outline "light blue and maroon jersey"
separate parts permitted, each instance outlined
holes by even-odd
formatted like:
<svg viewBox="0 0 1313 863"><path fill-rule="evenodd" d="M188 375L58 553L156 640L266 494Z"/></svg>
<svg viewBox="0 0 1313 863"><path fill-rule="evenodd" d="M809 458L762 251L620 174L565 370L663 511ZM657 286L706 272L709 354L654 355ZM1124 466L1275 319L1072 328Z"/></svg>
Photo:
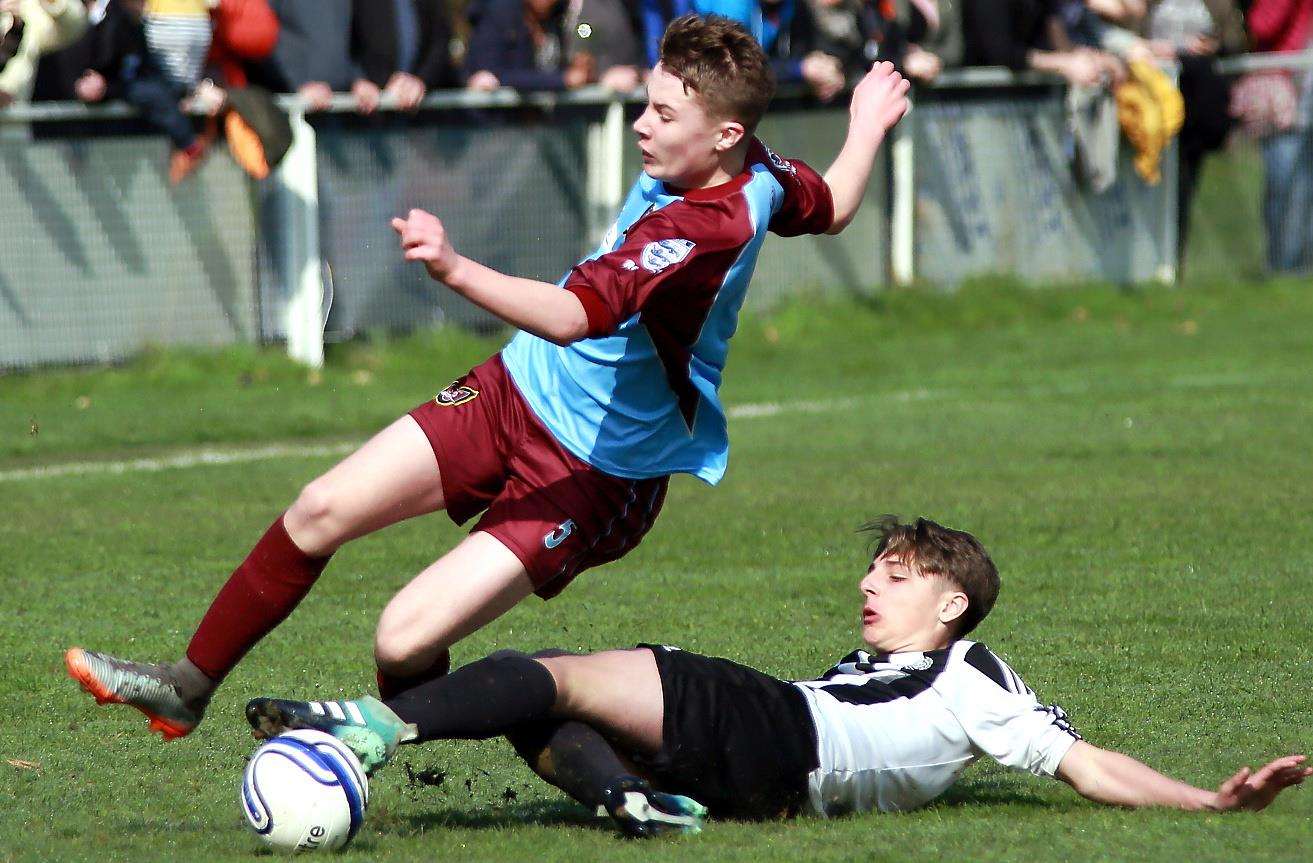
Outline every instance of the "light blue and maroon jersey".
<svg viewBox="0 0 1313 863"><path fill-rule="evenodd" d="M597 250L565 275L560 284L578 296L588 316L587 337L564 347L521 331L501 353L507 369L532 410L566 449L596 468L616 476L639 479L684 472L715 485L725 473L728 454L727 423L718 393L731 339L766 230L785 236L825 232L833 223L833 201L824 180L803 162L783 160L754 138L743 172L721 186L679 193L644 173L629 193L617 219Z"/></svg>

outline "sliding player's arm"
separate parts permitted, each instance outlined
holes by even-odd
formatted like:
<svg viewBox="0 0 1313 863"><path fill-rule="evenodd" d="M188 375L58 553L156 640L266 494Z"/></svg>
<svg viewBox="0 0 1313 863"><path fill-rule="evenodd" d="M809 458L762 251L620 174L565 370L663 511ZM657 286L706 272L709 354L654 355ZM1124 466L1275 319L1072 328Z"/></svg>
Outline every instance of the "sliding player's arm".
<svg viewBox="0 0 1313 863"><path fill-rule="evenodd" d="M1245 766L1214 790L1198 788L1164 775L1133 758L1118 752L1099 748L1084 741L1076 741L1061 762L1055 775L1087 799L1106 804L1131 807L1161 806L1188 810L1224 811L1245 809L1257 811L1267 807L1284 788L1302 783L1313 771L1304 767L1305 755L1293 755L1274 760L1255 772Z"/></svg>
<svg viewBox="0 0 1313 863"><path fill-rule="evenodd" d="M850 106L850 121L846 140L838 156L823 177L831 192L834 205L834 220L827 233L837 234L847 226L855 215L865 194L878 149L887 133L906 113L908 106L906 96L910 85L888 61L874 65L854 89Z"/></svg>
<svg viewBox="0 0 1313 863"><path fill-rule="evenodd" d="M431 277L444 283L457 293L511 325L558 344L568 344L584 337L588 330L588 319L582 303L575 294L550 283L507 275L458 254L452 245L440 220L435 215L413 208L404 219L395 217L390 224L398 234L406 260L423 262Z"/></svg>

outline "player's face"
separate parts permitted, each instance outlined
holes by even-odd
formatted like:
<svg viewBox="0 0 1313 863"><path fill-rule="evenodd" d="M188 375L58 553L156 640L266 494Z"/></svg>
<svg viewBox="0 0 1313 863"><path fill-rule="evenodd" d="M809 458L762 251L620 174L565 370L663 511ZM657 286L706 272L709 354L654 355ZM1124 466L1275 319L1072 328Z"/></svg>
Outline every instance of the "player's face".
<svg viewBox="0 0 1313 863"><path fill-rule="evenodd" d="M735 123L711 118L691 91L687 91L682 81L658 64L648 78L648 105L633 126L638 138L644 169L651 177L681 188L700 188L724 180L718 174L721 153L726 149L726 129L737 140L733 130L739 128Z"/></svg>
<svg viewBox="0 0 1313 863"><path fill-rule="evenodd" d="M953 597L962 595L937 577L921 575L898 558L884 555L874 561L859 585L864 598L862 613L862 639L873 649L880 652L922 651L943 648L952 640L949 627L942 619Z"/></svg>

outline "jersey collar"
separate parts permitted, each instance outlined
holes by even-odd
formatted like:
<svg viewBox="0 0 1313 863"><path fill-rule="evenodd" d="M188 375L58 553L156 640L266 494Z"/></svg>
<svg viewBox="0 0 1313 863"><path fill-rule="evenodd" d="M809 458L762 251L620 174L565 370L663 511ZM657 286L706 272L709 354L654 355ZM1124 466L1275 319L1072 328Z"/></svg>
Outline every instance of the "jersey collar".
<svg viewBox="0 0 1313 863"><path fill-rule="evenodd" d="M738 192L752 178L752 172L746 167L741 172L726 182L713 186L699 189L681 190L677 187L659 181L664 194L682 198L689 201L701 201L714 200Z"/></svg>

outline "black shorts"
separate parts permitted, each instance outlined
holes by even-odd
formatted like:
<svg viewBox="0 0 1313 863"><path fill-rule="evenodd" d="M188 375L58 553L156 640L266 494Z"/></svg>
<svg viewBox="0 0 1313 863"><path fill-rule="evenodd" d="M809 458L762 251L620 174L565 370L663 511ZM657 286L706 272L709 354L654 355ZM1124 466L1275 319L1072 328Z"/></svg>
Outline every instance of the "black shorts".
<svg viewBox="0 0 1313 863"><path fill-rule="evenodd" d="M656 645L641 644L653 652L662 683L664 708L663 747L656 755L634 759L659 790L688 796L707 806L711 815L724 818L761 819L795 815L807 800L807 777L818 765L816 732L804 695L795 686L735 662Z"/></svg>

